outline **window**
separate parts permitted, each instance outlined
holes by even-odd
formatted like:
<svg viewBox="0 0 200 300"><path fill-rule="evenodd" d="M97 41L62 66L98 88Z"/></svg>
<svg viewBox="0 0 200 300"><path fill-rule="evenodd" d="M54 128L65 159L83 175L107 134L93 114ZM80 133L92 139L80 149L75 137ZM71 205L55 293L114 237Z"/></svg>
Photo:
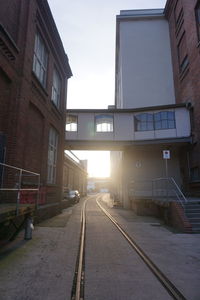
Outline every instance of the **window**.
<svg viewBox="0 0 200 300"><path fill-rule="evenodd" d="M99 115L95 116L96 132L113 132L113 116L109 115Z"/></svg>
<svg viewBox="0 0 200 300"><path fill-rule="evenodd" d="M154 114L154 122L155 130L168 129L174 129L175 127L175 115L173 111L162 111L164 112L159 112Z"/></svg>
<svg viewBox="0 0 200 300"><path fill-rule="evenodd" d="M181 38L178 44L178 53L179 67L180 73L183 73L187 67L188 67L189 63L187 52L187 46L186 42L185 33L184 33Z"/></svg>
<svg viewBox="0 0 200 300"><path fill-rule="evenodd" d="M59 75L56 69L54 69L53 76L52 93L51 99L58 109L60 108L60 104L61 88L61 80Z"/></svg>
<svg viewBox="0 0 200 300"><path fill-rule="evenodd" d="M179 0L176 3L174 10L174 14L176 29L176 31L179 31L181 26L182 26L184 19L184 14L183 9L181 5L181 1Z"/></svg>
<svg viewBox="0 0 200 300"><path fill-rule="evenodd" d="M75 115L67 115L66 124L66 131L73 131L73 132L77 131L77 129L78 117Z"/></svg>
<svg viewBox="0 0 200 300"><path fill-rule="evenodd" d="M191 181L200 181L200 171L199 167L195 167L190 169L191 175Z"/></svg>
<svg viewBox="0 0 200 300"><path fill-rule="evenodd" d="M200 1L198 1L196 6L195 9L196 20L197 30L198 40L200 40Z"/></svg>
<svg viewBox="0 0 200 300"><path fill-rule="evenodd" d="M47 65L48 59L48 55L44 42L39 34L37 32L35 39L34 55L33 64L33 70L38 79L43 86L44 88L46 85Z"/></svg>
<svg viewBox="0 0 200 300"><path fill-rule="evenodd" d="M135 131L149 131L154 130L153 119L153 114L145 113L137 115L134 118L135 127Z"/></svg>
<svg viewBox="0 0 200 300"><path fill-rule="evenodd" d="M56 183L56 171L57 157L58 139L58 135L57 131L53 128L51 126L49 133L49 139L48 156L48 164L47 179L47 183L54 184Z"/></svg>
<svg viewBox="0 0 200 300"><path fill-rule="evenodd" d="M175 127L175 115L174 111L160 111L162 112L152 113L153 114L148 113L144 113L134 116L135 130L136 131L146 131L157 130L170 129L174 129Z"/></svg>

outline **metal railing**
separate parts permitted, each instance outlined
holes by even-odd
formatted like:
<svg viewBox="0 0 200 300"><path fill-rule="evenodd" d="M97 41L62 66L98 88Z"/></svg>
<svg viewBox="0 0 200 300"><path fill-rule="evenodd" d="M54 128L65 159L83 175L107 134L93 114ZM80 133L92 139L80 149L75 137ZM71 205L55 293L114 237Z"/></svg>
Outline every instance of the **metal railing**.
<svg viewBox="0 0 200 300"><path fill-rule="evenodd" d="M153 200L159 200L159 201L168 203L173 201L179 203L183 208L184 210L185 205L188 201L179 187L175 181L174 178L170 177L168 177L163 178L158 178L151 180L143 180L131 181L128 186L128 191L129 197L138 198L150 198Z"/></svg>
<svg viewBox="0 0 200 300"><path fill-rule="evenodd" d="M152 181L152 197L154 200L158 200L158 199L166 202L170 202L174 201L179 203L183 208L184 209L186 203L188 202L186 198L181 190L175 181L173 177L168 177L170 178L157 178L153 180Z"/></svg>
<svg viewBox="0 0 200 300"><path fill-rule="evenodd" d="M130 197L134 197L141 198L139 197L146 198L151 198L152 196L152 180L134 180L130 182L128 186L128 193Z"/></svg>
<svg viewBox="0 0 200 300"><path fill-rule="evenodd" d="M33 204L37 208L39 201L40 178L40 174L38 173L33 172L20 168L15 167L7 164L1 163L0 164L0 202L3 204L15 203L16 207L16 215L20 214L19 213L20 203L20 198L22 198L23 192L35 192L34 203L30 203Z"/></svg>

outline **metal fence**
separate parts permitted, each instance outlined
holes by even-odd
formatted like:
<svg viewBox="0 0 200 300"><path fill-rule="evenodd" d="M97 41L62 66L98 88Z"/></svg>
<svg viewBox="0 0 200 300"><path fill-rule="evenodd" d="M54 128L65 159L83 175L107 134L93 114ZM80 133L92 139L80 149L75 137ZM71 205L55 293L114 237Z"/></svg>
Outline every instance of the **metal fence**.
<svg viewBox="0 0 200 300"><path fill-rule="evenodd" d="M0 163L0 204L10 204L15 206L16 210L16 216L19 212L20 205L27 204L35 205L37 207L39 200L40 178L40 174L23 169L2 163Z"/></svg>
<svg viewBox="0 0 200 300"><path fill-rule="evenodd" d="M173 201L179 203L184 209L184 207L187 202L187 200L183 193L175 181L174 178L170 177L168 178L158 178L151 180L147 180L133 181L129 183L128 187L129 197L132 198L143 198L143 199L147 198L151 199L155 201L164 202L168 203Z"/></svg>
<svg viewBox="0 0 200 300"><path fill-rule="evenodd" d="M152 181L152 198L155 200L163 201L167 202L171 202L173 201L178 203L184 208L186 203L188 202L186 198L181 190L175 181L174 178L170 177L168 178L157 178Z"/></svg>

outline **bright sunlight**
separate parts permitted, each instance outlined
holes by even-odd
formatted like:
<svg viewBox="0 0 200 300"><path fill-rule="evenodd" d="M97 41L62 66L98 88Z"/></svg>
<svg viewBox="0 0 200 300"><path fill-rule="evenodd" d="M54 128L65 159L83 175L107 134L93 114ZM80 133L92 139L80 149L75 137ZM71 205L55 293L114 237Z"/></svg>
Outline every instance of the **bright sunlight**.
<svg viewBox="0 0 200 300"><path fill-rule="evenodd" d="M88 161L88 169L87 169L89 178L90 177L109 177L110 175L110 151L73 151L74 154L80 159L87 159Z"/></svg>

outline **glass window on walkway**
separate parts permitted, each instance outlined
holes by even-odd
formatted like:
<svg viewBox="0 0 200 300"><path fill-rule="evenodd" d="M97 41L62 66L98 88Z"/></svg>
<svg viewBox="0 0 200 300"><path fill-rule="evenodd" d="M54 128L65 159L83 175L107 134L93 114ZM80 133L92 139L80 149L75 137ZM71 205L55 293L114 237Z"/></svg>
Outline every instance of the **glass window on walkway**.
<svg viewBox="0 0 200 300"><path fill-rule="evenodd" d="M175 119L175 112L173 111L159 111L161 112L151 113L142 113L134 116L134 119L135 131L150 131L155 130L172 129L176 128Z"/></svg>
<svg viewBox="0 0 200 300"><path fill-rule="evenodd" d="M76 132L77 131L78 117L75 115L67 115L66 122L66 131Z"/></svg>
<svg viewBox="0 0 200 300"><path fill-rule="evenodd" d="M95 120L96 132L113 132L113 116L111 115L97 115L96 117L95 115Z"/></svg>
<svg viewBox="0 0 200 300"><path fill-rule="evenodd" d="M139 114L134 117L135 131L149 131L154 130L153 118L153 114L147 113L141 113L143 114Z"/></svg>

